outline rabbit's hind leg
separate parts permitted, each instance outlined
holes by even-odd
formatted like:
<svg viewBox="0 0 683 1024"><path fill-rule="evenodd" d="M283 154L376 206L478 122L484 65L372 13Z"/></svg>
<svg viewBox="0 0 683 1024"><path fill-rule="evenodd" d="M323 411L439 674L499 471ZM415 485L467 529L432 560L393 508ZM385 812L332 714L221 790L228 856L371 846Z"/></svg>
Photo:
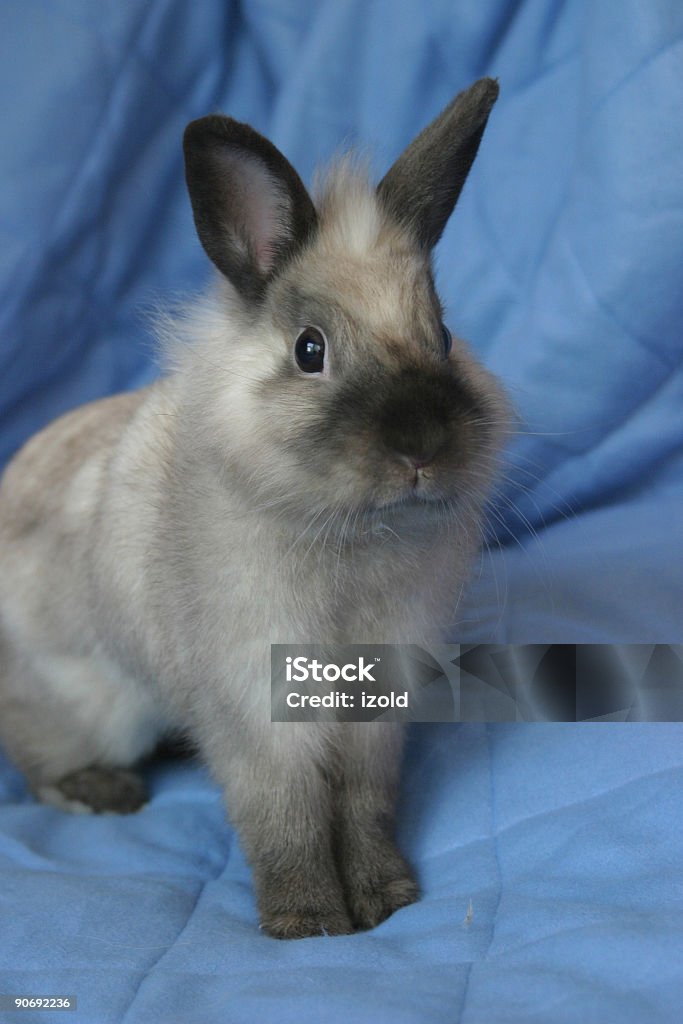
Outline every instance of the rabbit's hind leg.
<svg viewBox="0 0 683 1024"><path fill-rule="evenodd" d="M139 774L127 769L96 765L74 771L49 785L40 785L37 790L37 795L41 801L73 813L119 813L123 814L135 812L147 802L147 792L143 781Z"/></svg>
<svg viewBox="0 0 683 1024"><path fill-rule="evenodd" d="M143 780L129 768L153 749L165 729L157 704L148 689L125 677L104 659L60 656L20 656L4 662L0 682L0 740L11 758L25 772L32 790L41 801L75 813L133 812L147 801Z"/></svg>

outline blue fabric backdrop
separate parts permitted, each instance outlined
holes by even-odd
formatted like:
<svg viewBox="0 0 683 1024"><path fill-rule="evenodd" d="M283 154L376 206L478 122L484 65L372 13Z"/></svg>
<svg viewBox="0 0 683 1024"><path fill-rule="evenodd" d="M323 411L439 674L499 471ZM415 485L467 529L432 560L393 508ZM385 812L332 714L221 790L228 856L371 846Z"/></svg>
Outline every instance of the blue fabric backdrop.
<svg viewBox="0 0 683 1024"><path fill-rule="evenodd" d="M193 230L183 183L180 138L188 119L221 109L269 134L309 181L315 165L349 142L369 149L377 175L455 92L483 73L498 76L502 89L470 181L438 249L438 281L452 326L505 381L520 417L503 485L491 513L490 550L483 554L454 639L511 642L680 642L683 466L683 131L683 7L665 0L572 0L243 0L130 0L123 4L77 0L4 0L0 13L3 152L0 162L0 462L54 415L86 400L148 381L157 373L145 314L156 304L200 288L211 272ZM682 846L683 731L679 725L520 726L418 727L411 738L401 819L402 844L418 866L425 898L367 935L281 944L258 933L249 874L214 789L199 769L168 764L153 769L153 802L133 818L74 819L34 804L11 766L0 763L0 991L76 992L86 1022L336 1021L679 1021L683 996ZM471 898L473 921L462 924Z"/></svg>

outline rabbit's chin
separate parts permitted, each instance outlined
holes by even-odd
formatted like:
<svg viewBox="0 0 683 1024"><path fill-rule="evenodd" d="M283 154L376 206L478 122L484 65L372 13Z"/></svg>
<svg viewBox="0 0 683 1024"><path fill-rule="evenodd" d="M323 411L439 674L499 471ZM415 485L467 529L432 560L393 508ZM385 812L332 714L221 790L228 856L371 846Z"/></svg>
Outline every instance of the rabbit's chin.
<svg viewBox="0 0 683 1024"><path fill-rule="evenodd" d="M443 482L430 476L417 472L414 476L389 489L387 494L378 495L376 499L372 504L377 511L389 513L393 510L415 509L423 514L427 514L430 508L438 507L442 510L449 507L457 501L457 492L451 487L444 486Z"/></svg>
<svg viewBox="0 0 683 1024"><path fill-rule="evenodd" d="M433 521L442 520L448 516L457 517L457 508L454 501L431 494L420 492L416 492L374 505L370 511L370 517L387 524L403 522L401 523L428 526Z"/></svg>

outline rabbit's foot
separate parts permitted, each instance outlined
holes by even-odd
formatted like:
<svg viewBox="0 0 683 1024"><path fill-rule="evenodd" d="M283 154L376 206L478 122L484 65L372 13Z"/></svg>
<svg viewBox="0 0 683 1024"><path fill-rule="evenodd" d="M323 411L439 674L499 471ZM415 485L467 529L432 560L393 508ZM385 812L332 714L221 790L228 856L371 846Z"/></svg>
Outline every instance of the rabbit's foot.
<svg viewBox="0 0 683 1024"><path fill-rule="evenodd" d="M262 878L259 887L259 905L261 913L261 928L274 938L284 939L351 934L354 929L345 904L341 887L331 864L323 866L330 869L322 876L316 865L310 864L310 871L269 872L266 879Z"/></svg>
<svg viewBox="0 0 683 1024"><path fill-rule="evenodd" d="M119 768L99 766L92 766L74 771L49 785L40 786L36 793L42 801L74 813L105 813L110 812L124 814L135 812L147 802L147 792L140 776L131 771Z"/></svg>
<svg viewBox="0 0 683 1024"><path fill-rule="evenodd" d="M315 907L286 912L274 912L264 916L260 926L272 937L280 939L295 939L299 938L343 935L352 933L354 929L347 912L337 907L321 908Z"/></svg>
<svg viewBox="0 0 683 1024"><path fill-rule="evenodd" d="M364 850L359 857L351 856L340 866L344 884L345 897L354 926L361 930L373 928L389 917L397 910L416 902L419 898L419 889L408 864L393 844L387 841L376 845L371 851Z"/></svg>

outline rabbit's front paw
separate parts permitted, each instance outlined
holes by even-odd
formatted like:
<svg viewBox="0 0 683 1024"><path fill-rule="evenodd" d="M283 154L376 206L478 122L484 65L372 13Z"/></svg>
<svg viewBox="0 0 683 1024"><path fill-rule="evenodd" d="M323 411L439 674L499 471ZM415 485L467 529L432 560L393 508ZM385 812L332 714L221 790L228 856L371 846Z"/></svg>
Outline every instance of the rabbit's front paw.
<svg viewBox="0 0 683 1024"><path fill-rule="evenodd" d="M314 908L271 913L263 916L261 928L272 937L280 939L294 939L317 936L328 936L349 934L353 932L354 928L346 910L342 908L330 907L328 908Z"/></svg>
<svg viewBox="0 0 683 1024"><path fill-rule="evenodd" d="M350 934L354 929L345 904L341 887L331 864L324 864L325 871L315 870L321 866L311 862L308 870L269 873L265 880L262 876L258 887L262 929L274 938L291 939L314 936Z"/></svg>
<svg viewBox="0 0 683 1024"><path fill-rule="evenodd" d="M398 851L387 843L378 845L371 855L348 858L342 869L346 900L355 928L363 930L375 927L399 909L416 902L419 898L419 890L408 865Z"/></svg>

